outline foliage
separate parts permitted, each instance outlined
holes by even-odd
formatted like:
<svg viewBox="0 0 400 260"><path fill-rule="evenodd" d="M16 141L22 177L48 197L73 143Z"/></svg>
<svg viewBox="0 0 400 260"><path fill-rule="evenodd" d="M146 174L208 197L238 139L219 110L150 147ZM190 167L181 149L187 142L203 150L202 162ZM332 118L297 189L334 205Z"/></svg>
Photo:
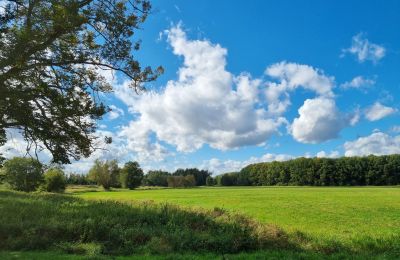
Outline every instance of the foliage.
<svg viewBox="0 0 400 260"><path fill-rule="evenodd" d="M196 186L202 186L206 185L206 181L207 177L211 176L211 173L205 170L200 170L196 168L189 168L187 169L178 169L171 175L178 176L186 176L190 175L194 176L194 177L196 181Z"/></svg>
<svg viewBox="0 0 400 260"><path fill-rule="evenodd" d="M213 177L209 176L206 178L206 185L208 186L212 186L216 185L216 181Z"/></svg>
<svg viewBox="0 0 400 260"><path fill-rule="evenodd" d="M237 185L238 181L238 173L234 172L232 173L226 173L222 175L220 175L216 177L217 183L217 185L222 186L232 186Z"/></svg>
<svg viewBox="0 0 400 260"><path fill-rule="evenodd" d="M135 162L127 162L121 170L120 175L120 179L122 187L126 188L133 189L137 187L141 184L143 177L143 172L139 165L139 163Z"/></svg>
<svg viewBox="0 0 400 260"><path fill-rule="evenodd" d="M67 178L66 180L67 184L78 185L87 185L94 184L97 183L89 179L87 174L70 173Z"/></svg>
<svg viewBox="0 0 400 260"><path fill-rule="evenodd" d="M43 181L43 173L42 166L40 162L32 158L13 157L15 158L6 161L1 169L3 173L4 177L4 181L8 183L12 189L22 191L28 192L35 191L40 185Z"/></svg>
<svg viewBox="0 0 400 260"><path fill-rule="evenodd" d="M158 186L167 187L168 185L167 179L170 174L168 172L160 170L152 170L154 171L149 171L144 177L142 181L142 184L145 186Z"/></svg>
<svg viewBox="0 0 400 260"><path fill-rule="evenodd" d="M96 182L99 185L103 186L104 189L108 190L112 187L120 187L119 178L120 169L119 168L116 160L104 161L97 160L94 162L94 166L90 169L88 176L89 179Z"/></svg>
<svg viewBox="0 0 400 260"><path fill-rule="evenodd" d="M66 186L66 178L64 173L61 169L57 168L50 168L45 172L44 177L44 182L43 186L44 190L48 191L49 192L62 192L65 190Z"/></svg>
<svg viewBox="0 0 400 260"><path fill-rule="evenodd" d="M192 187L196 186L196 181L194 176L192 175L187 175L185 176L168 176L167 178L168 186L173 188L182 187Z"/></svg>
<svg viewBox="0 0 400 260"><path fill-rule="evenodd" d="M149 67L142 68L132 53L140 49L141 41L133 37L136 31L140 29L150 12L151 6L147 0L126 1L122 0L65 0L61 1L45 0L37 1L19 0L4 0L0 17L0 146L7 141L6 130L12 128L19 130L32 147L43 147L52 153L54 162L69 163L71 158L78 159L82 156L86 157L93 153L95 136L96 120L101 118L109 109L99 100L98 92L109 92L113 89L106 79L107 74L118 73L131 80L131 87L137 91L143 88L142 84L156 79L164 70L160 67L154 71ZM107 138L107 143L112 140Z"/></svg>
<svg viewBox="0 0 400 260"><path fill-rule="evenodd" d="M109 201L105 202L93 201L87 201L69 196L53 194L42 195L38 194L32 195L13 192L0 191L0 207L2 211L0 218L0 251L7 250L37 250L58 249L76 253L83 249L110 255L128 255L142 253L156 253L161 254L177 252L198 252L231 253L270 248L280 249L290 247L286 234L274 226L260 224L240 215L205 210L189 211L170 205L160 205L148 203L142 204L135 203L131 205Z"/></svg>
<svg viewBox="0 0 400 260"><path fill-rule="evenodd" d="M400 185L400 155L371 156L364 157L344 157L336 159L324 158L302 158L281 162L260 163L247 166L238 173L229 173L221 175L217 177L218 185L227 186L232 186L237 185L242 186L251 185L255 186L266 185L287 185L330 186L352 186L375 185Z"/></svg>

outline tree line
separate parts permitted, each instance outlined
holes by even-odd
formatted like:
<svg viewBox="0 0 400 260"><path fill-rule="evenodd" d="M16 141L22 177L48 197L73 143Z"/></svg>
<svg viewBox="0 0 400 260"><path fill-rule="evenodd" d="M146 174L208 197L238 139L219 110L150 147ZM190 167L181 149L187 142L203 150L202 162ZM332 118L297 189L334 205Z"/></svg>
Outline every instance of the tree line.
<svg viewBox="0 0 400 260"><path fill-rule="evenodd" d="M272 185L315 186L353 186L376 185L400 185L400 155L393 155L375 156L371 155L366 157L343 157L334 159L330 158L299 158L282 162L273 162L252 164L245 167L239 172L228 173L217 176L208 182L209 185L232 186L268 186Z"/></svg>
<svg viewBox="0 0 400 260"><path fill-rule="evenodd" d="M43 165L37 160L30 158L15 157L6 161L0 168L0 183L6 183L11 189L28 192L39 190L44 190L52 192L61 192L65 190L66 185L98 185L107 190L114 188L123 188L134 189L140 186L160 186L176 188L181 187L186 187L202 186L206 185L206 180L212 175L208 171L195 168L183 169L179 169L172 173L160 170L150 171L145 175L138 162L126 162L123 167L119 167L117 160L108 160L106 161L96 160L87 174L76 174L78 173L65 174L60 166L49 166Z"/></svg>

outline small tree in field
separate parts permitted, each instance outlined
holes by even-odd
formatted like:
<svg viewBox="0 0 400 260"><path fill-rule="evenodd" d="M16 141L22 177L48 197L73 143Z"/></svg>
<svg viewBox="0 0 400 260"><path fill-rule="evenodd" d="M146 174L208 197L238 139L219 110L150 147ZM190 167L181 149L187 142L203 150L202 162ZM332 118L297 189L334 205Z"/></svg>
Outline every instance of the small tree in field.
<svg viewBox="0 0 400 260"><path fill-rule="evenodd" d="M99 185L103 186L104 189L108 190L112 187L118 187L119 185L118 179L120 170L119 168L116 160L107 161L103 162L99 160L96 160L93 167L90 169L88 178L94 181Z"/></svg>
<svg viewBox="0 0 400 260"><path fill-rule="evenodd" d="M52 168L48 170L47 170L44 175L44 183L43 187L45 191L52 192L62 192L65 190L66 186L66 178L64 172L60 169L56 168Z"/></svg>
<svg viewBox="0 0 400 260"><path fill-rule="evenodd" d="M12 189L22 191L28 192L35 191L40 185L43 181L43 173L42 166L40 162L36 160L31 158L26 158L16 157L6 161L1 171L3 172L4 180L6 182L10 185Z"/></svg>
<svg viewBox="0 0 400 260"><path fill-rule="evenodd" d="M122 169L120 175L120 179L122 187L126 188L133 189L139 186L140 186L141 183L144 175L142 170L138 162L127 162Z"/></svg>

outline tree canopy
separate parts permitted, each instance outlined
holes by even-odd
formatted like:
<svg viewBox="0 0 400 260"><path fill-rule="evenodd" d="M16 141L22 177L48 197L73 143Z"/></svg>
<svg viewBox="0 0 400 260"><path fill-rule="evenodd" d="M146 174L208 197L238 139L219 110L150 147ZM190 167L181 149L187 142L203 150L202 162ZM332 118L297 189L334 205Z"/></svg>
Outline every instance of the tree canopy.
<svg viewBox="0 0 400 260"><path fill-rule="evenodd" d="M133 54L140 49L141 42L133 36L149 15L152 6L147 0L18 0L5 0L0 8L0 62L0 146L7 142L6 129L16 129L22 133L31 148L39 149L45 148L52 153L53 162L70 163L71 158L77 159L89 156L96 147L92 144L95 139L96 120L100 119L109 110L100 100L98 92L112 92L112 87L104 76L104 72L113 72L131 79L131 87L137 91L143 88L143 83L154 80L163 72L162 66L154 70L149 67L142 67Z"/></svg>

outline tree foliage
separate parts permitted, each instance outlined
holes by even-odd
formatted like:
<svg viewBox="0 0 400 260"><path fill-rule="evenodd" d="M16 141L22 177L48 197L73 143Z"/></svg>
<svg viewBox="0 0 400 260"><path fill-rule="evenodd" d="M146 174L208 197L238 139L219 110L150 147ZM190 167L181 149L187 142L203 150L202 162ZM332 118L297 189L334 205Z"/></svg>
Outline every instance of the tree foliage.
<svg viewBox="0 0 400 260"><path fill-rule="evenodd" d="M146 186L158 186L167 187L168 185L167 179L170 174L168 172L160 170L151 170L153 171L149 171L144 177L142 181L142 184Z"/></svg>
<svg viewBox="0 0 400 260"><path fill-rule="evenodd" d="M5 0L0 13L0 145L6 143L6 129L18 129L29 143L28 147L45 148L52 153L54 162L70 163L70 158L78 159L82 156L88 157L96 147L94 146L96 122L109 110L99 99L98 92L111 92L112 88L103 75L111 71L131 79L131 87L138 91L144 82L155 80L164 70L160 67L153 71L150 67L142 68L133 53L140 49L140 40L135 37L135 33L146 19L151 9L150 3L145 0L124 1L126 0Z"/></svg>
<svg viewBox="0 0 400 260"><path fill-rule="evenodd" d="M8 183L12 189L21 191L30 192L35 191L40 186L43 181L43 173L42 166L40 162L34 159L30 158L15 157L11 159L6 161L1 169L2 173L4 176L4 181Z"/></svg>
<svg viewBox="0 0 400 260"><path fill-rule="evenodd" d="M167 177L168 187L176 188L181 187L185 188L192 187L196 186L196 181L195 176L191 175L187 175L185 176L179 175L181 176L169 176Z"/></svg>
<svg viewBox="0 0 400 260"><path fill-rule="evenodd" d="M45 172L44 177L44 182L43 186L44 190L48 191L49 192L62 192L65 190L66 186L66 178L64 173L61 169L57 168L50 168Z"/></svg>
<svg viewBox="0 0 400 260"><path fill-rule="evenodd" d="M122 187L126 188L133 189L140 186L141 183L143 178L143 172L138 162L127 162L121 170L120 175L120 180Z"/></svg>
<svg viewBox="0 0 400 260"><path fill-rule="evenodd" d="M359 186L368 185L400 185L400 155L372 156L364 157L344 157L336 159L326 158L300 158L283 162L277 162L250 164L237 173L230 173L217 176L218 184L223 186L242 185L252 185L256 186L263 185L294 185L325 186L351 186L355 185Z"/></svg>
<svg viewBox="0 0 400 260"><path fill-rule="evenodd" d="M93 166L90 170L88 176L89 180L95 181L97 184L103 186L104 189L108 190L112 187L118 187L120 186L119 177L120 170L119 168L116 160L104 161L96 160Z"/></svg>
<svg viewBox="0 0 400 260"><path fill-rule="evenodd" d="M194 176L196 183L195 185L198 186L202 186L206 185L206 181L207 177L211 176L211 173L205 170L200 170L196 168L188 168L186 169L178 169L171 175L178 176L186 176L190 175Z"/></svg>

